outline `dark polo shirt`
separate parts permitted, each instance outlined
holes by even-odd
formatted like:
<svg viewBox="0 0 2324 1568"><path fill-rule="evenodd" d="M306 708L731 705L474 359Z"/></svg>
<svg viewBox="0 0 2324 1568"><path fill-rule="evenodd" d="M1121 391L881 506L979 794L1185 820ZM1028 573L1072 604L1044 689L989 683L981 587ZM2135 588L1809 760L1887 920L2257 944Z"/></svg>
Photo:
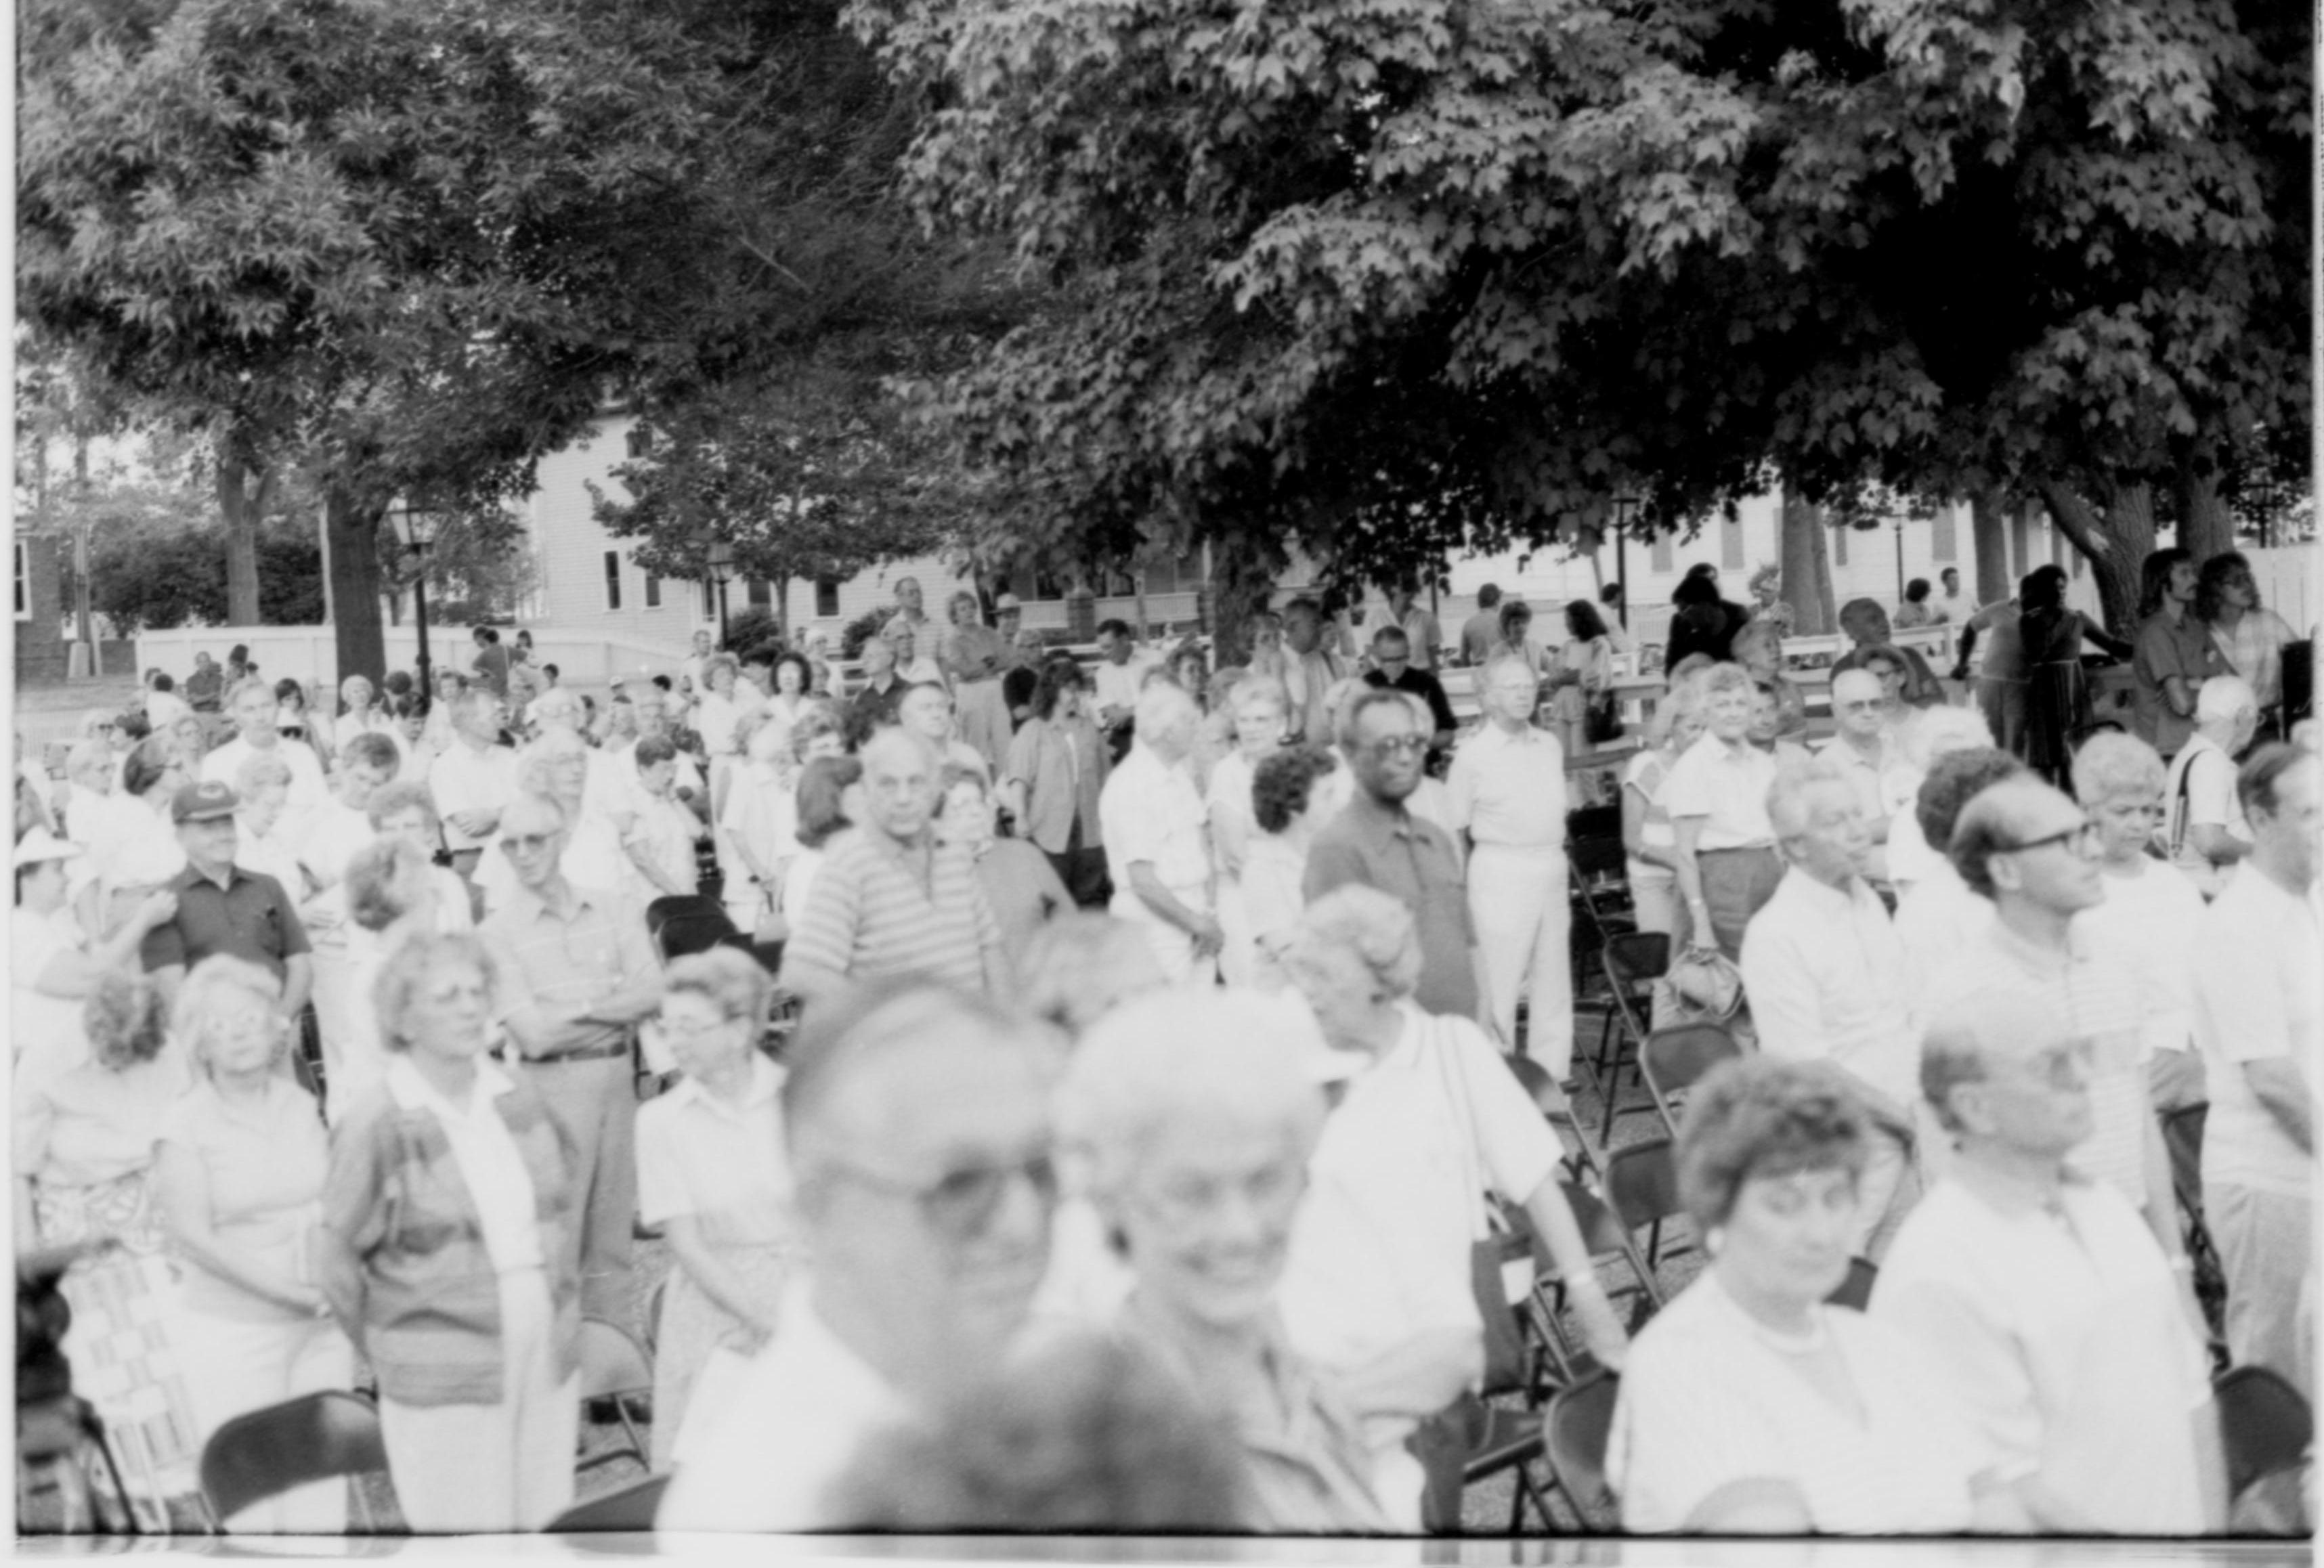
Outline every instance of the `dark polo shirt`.
<svg viewBox="0 0 2324 1568"><path fill-rule="evenodd" d="M1432 674L1408 665L1395 680L1389 680L1378 669L1366 670L1363 678L1370 687L1390 688L1421 696L1428 705L1433 716L1433 728L1439 733L1458 730L1459 724L1442 683Z"/></svg>
<svg viewBox="0 0 2324 1568"><path fill-rule="evenodd" d="M310 945L292 903L276 879L235 866L225 889L189 865L167 886L179 900L175 918L148 933L141 947L141 959L147 973L178 964L189 969L207 957L223 953L263 965L280 979L285 974L287 957L309 953Z"/></svg>
<svg viewBox="0 0 2324 1568"><path fill-rule="evenodd" d="M1307 902L1351 881L1375 888L1401 901L1416 918L1423 967L1414 999L1427 1012L1475 1018L1479 1009L1471 926L1462 879L1454 847L1443 830L1399 807L1386 807L1360 790L1349 805L1318 831L1310 846L1302 888Z"/></svg>

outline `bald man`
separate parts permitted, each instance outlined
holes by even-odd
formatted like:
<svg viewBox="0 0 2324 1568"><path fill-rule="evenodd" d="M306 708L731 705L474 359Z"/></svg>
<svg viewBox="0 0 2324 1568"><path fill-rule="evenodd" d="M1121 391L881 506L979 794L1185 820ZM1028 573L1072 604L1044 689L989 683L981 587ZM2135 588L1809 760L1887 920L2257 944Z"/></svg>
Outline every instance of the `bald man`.
<svg viewBox="0 0 2324 1568"><path fill-rule="evenodd" d="M832 842L816 878L807 909L783 955L782 983L810 1004L847 983L918 973L967 990L1004 995L1010 982L998 923L983 893L967 845L939 844L933 823L941 793L941 762L924 737L893 725L877 731L862 749L863 813L853 832Z"/></svg>
<svg viewBox="0 0 2324 1568"><path fill-rule="evenodd" d="M1208 828L1208 809L1188 766L1200 715L1192 697L1176 685L1158 680L1139 693L1130 750L1105 780L1100 798L1101 832L1113 889L1111 913L1143 927L1166 973L1174 982L1213 980L1223 936L1216 918L1216 878Z"/></svg>
<svg viewBox="0 0 2324 1568"><path fill-rule="evenodd" d="M1884 905L1862 874L1872 841L1861 804L1844 770L1825 757L1787 766L1768 792L1766 807L1786 869L1772 898L1751 918L1742 943L1740 966L1761 1050L1771 1056L1828 1059L1849 1074L1866 1098L1880 1133L1858 1188L1861 1203L1852 1250L1877 1262L1919 1192L1912 1174L1919 1060L1917 1031L1905 1009L1905 955Z"/></svg>

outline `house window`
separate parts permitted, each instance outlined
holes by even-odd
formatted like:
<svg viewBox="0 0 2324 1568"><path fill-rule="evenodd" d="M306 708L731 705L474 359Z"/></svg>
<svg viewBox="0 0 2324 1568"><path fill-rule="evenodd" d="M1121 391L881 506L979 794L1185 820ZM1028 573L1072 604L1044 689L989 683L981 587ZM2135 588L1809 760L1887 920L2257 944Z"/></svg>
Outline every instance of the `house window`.
<svg viewBox="0 0 2324 1568"><path fill-rule="evenodd" d="M661 607L661 582L658 576L649 574L645 576L642 603L645 608L653 609Z"/></svg>
<svg viewBox="0 0 2324 1568"><path fill-rule="evenodd" d="M765 578L752 578L747 584L747 600L751 606L760 608L770 608L772 604L771 583Z"/></svg>
<svg viewBox="0 0 2324 1568"><path fill-rule="evenodd" d="M29 576L29 557L27 546L20 541L14 545L14 618L22 622L32 619Z"/></svg>
<svg viewBox="0 0 2324 1568"><path fill-rule="evenodd" d="M823 578L815 583L815 614L818 617L836 617L840 613L840 584L835 579Z"/></svg>
<svg viewBox="0 0 2324 1568"><path fill-rule="evenodd" d="M1745 557L1742 523L1738 518L1723 518L1720 524L1720 563L1723 570L1738 570L1744 566Z"/></svg>
<svg viewBox="0 0 2324 1568"><path fill-rule="evenodd" d="M626 457L633 460L649 457L652 448L652 432L650 427L641 424L632 427L625 436Z"/></svg>
<svg viewBox="0 0 2324 1568"><path fill-rule="evenodd" d="M1655 535L1651 548L1651 569L1656 574L1667 574L1674 569L1674 558L1671 533L1667 530L1660 530Z"/></svg>
<svg viewBox="0 0 2324 1568"><path fill-rule="evenodd" d="M605 601L605 608L609 611L619 611L622 607L621 557L618 550L606 550L603 554Z"/></svg>
<svg viewBox="0 0 2324 1568"><path fill-rule="evenodd" d="M1952 507L1949 505L1939 508L1932 523L1932 558L1940 562L1955 561L1958 558L1955 513Z"/></svg>

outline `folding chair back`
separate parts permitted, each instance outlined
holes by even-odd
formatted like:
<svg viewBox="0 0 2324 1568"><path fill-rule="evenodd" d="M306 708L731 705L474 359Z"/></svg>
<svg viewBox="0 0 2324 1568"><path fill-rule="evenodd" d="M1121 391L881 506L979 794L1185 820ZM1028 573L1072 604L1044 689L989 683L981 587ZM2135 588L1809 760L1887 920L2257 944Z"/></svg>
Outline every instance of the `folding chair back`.
<svg viewBox="0 0 2324 1568"><path fill-rule="evenodd" d="M1741 1055L1740 1047L1724 1026L1706 1019L1669 1026L1648 1034L1639 1049L1640 1067L1658 1112L1674 1139L1679 1131L1676 1099L1720 1064Z"/></svg>
<svg viewBox="0 0 2324 1568"><path fill-rule="evenodd" d="M1653 982L1667 971L1671 956L1670 939L1666 933L1621 932L1610 936L1599 956L1609 995L1591 1075L1604 1103L1600 1141L1609 1141L1615 1121L1628 1109L1621 1105L1621 1069L1626 1052L1643 1040L1648 1031Z"/></svg>
<svg viewBox="0 0 2324 1568"><path fill-rule="evenodd" d="M1629 1231L1650 1230L1646 1256L1649 1268L1659 1264L1664 1222L1683 1216L1684 1210L1680 1198L1672 1140L1657 1137L1609 1153L1604 1188L1608 1204ZM1674 1249L1674 1256L1686 1249Z"/></svg>
<svg viewBox="0 0 2324 1568"><path fill-rule="evenodd" d="M1606 1460L1619 1380L1611 1374L1600 1374L1558 1391L1550 1401L1545 1421L1545 1453L1551 1477L1585 1526L1610 1528L1615 1525L1615 1500L1606 1480Z"/></svg>
<svg viewBox="0 0 2324 1568"><path fill-rule="evenodd" d="M1598 1159L1580 1129L1570 1101L1544 1067L1528 1057L1516 1053L1499 1054L1525 1093L1551 1125L1563 1145L1570 1140L1572 1148L1564 1161L1570 1174L1578 1176L1583 1169L1596 1169Z"/></svg>
<svg viewBox="0 0 2324 1568"><path fill-rule="evenodd" d="M1846 1277L1825 1299L1827 1305L1849 1308L1861 1312L1867 1310L1877 1271L1876 1266L1860 1256L1850 1257Z"/></svg>
<svg viewBox="0 0 2324 1568"><path fill-rule="evenodd" d="M2263 1366L2243 1366L2231 1370L2215 1381L2214 1391L2226 1459L2230 1499L2266 1476L2301 1464L2314 1437L2312 1413L2307 1400L2288 1380Z"/></svg>
<svg viewBox="0 0 2324 1568"><path fill-rule="evenodd" d="M620 1490L570 1508L548 1524L546 1534L619 1533L648 1534L653 1530L656 1513L672 1477L668 1473L646 1477Z"/></svg>
<svg viewBox="0 0 2324 1568"><path fill-rule="evenodd" d="M585 1316L581 1324L578 1348L581 1398L585 1404L595 1400L609 1400L623 1435L623 1443L580 1460L576 1469L585 1471L627 1457L650 1467L650 1453L639 1434L630 1402L651 1397L653 1382L652 1360L642 1345L622 1327L601 1319Z"/></svg>
<svg viewBox="0 0 2324 1568"><path fill-rule="evenodd" d="M649 935L661 961L666 964L678 957L703 952L741 936L721 902L697 894L666 896L653 899L646 906L645 916ZM742 944L748 952L747 939Z"/></svg>
<svg viewBox="0 0 2324 1568"><path fill-rule="evenodd" d="M198 1465L198 1483L206 1506L218 1525L250 1507L301 1486L335 1478L385 1473L388 1469L377 1410L372 1403L351 1393L333 1390L310 1394L232 1418L220 1426L205 1443Z"/></svg>

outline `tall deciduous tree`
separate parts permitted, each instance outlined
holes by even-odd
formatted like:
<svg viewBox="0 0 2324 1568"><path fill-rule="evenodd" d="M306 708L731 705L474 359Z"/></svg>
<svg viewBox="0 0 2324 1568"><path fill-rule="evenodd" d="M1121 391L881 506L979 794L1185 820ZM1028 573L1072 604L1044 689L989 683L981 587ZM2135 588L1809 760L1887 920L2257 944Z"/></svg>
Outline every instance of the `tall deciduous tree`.
<svg viewBox="0 0 2324 1568"><path fill-rule="evenodd" d="M2305 19L2285 7L2096 0L2070 6L1965 5L1955 0L1659 0L1615 9L1449 0L1319 0L1295 7L1120 0L1103 5L1022 5L1014 0L856 0L852 14L900 75L941 102L908 164L923 214L937 230L1005 235L1025 272L1058 286L1056 305L925 399L1014 508L991 531L1023 549L1128 554L1153 536L1205 538L1236 558L1274 559L1293 542L1329 556L1364 513L1453 496L1471 549L1543 543L1598 526L1619 491L1640 490L1665 527L1759 487L1772 472L1810 502L1871 478L1921 496L2036 490L2096 499L2099 523L2076 529L2119 616L2120 562L2143 534L2136 495L2182 472L2233 480L2306 420L2304 277ZM1434 567L1446 533L1410 529L1414 567Z"/></svg>

